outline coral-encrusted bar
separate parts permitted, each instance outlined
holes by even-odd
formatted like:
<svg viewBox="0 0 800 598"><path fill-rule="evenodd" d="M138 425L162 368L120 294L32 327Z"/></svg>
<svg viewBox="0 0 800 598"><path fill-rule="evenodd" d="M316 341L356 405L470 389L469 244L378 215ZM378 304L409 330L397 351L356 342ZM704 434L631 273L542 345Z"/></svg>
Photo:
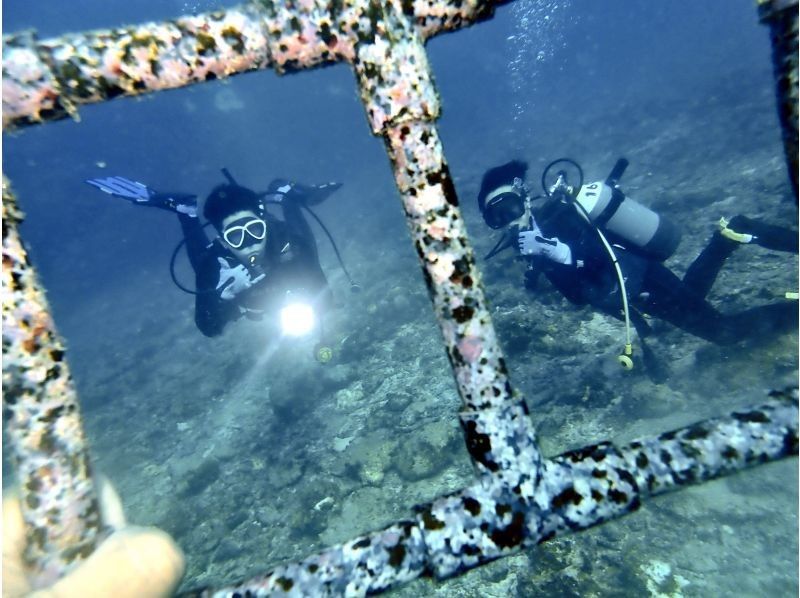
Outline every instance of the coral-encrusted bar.
<svg viewBox="0 0 800 598"><path fill-rule="evenodd" d="M273 66L280 74L338 61L352 62L355 45L371 28L372 21L369 16L369 2L340 2L333 0L309 0L302 2L287 2L280 0L255 0L263 7L266 17L265 28L268 34L270 54L273 58Z"/></svg>
<svg viewBox="0 0 800 598"><path fill-rule="evenodd" d="M798 454L798 416L797 389L783 393L774 393L764 405L722 418L705 421L654 437L641 439L619 448L607 442L572 451L544 462L542 480L535 491L531 485L512 486L493 475L482 475L477 483L457 493L418 507L417 522L404 522L325 551L295 564L282 565L264 576L227 588L197 590L186 595L223 597L283 595L322 596L340 595L359 596L376 592L425 574L445 578L564 534L582 530L635 511L648 496L713 479L762 463Z"/></svg>
<svg viewBox="0 0 800 598"><path fill-rule="evenodd" d="M442 2L386 0L257 0L221 11L181 17L171 21L67 35L38 42L32 32L3 38L3 125L6 130L72 115L77 117L78 105L189 85L256 69L272 68L281 73L342 61L380 67L383 78L398 79L398 72L417 62L428 63L420 45L393 44L389 53L385 27L396 28L399 20L423 39L490 17L498 0L477 0ZM377 131L382 127L382 116L403 111L416 104L432 114L439 112L433 95L417 99L398 85L390 97L364 96L379 107L369 119ZM402 84L412 81L404 76Z"/></svg>
<svg viewBox="0 0 800 598"><path fill-rule="evenodd" d="M410 0L402 3L407 9L405 14L415 22L424 40L439 33L453 31L476 22L491 18L496 5L502 4L511 0L499 0L492 2L487 2L483 0L466 0L443 2L433 2L429 0Z"/></svg>
<svg viewBox="0 0 800 598"><path fill-rule="evenodd" d="M75 35L38 43L29 34L4 38L3 124L11 127L74 114L75 105L179 86L270 66L282 73L341 60L353 63L371 129L383 137L463 405L460 417L468 448L480 476L466 489L417 508L415 520L401 522L231 588L199 590L191 595L366 595L423 575L447 577L559 535L593 526L635 510L645 497L797 453L797 391L775 395L763 406L620 447L603 442L544 461L524 401L511 388L434 121L440 110L422 43L427 37L488 17L497 2L476 0L258 0L240 8L157 24ZM10 417L9 433L22 482L29 536L29 561L46 584L91 551L103 532L91 484L76 403L63 352L16 231L21 215L4 183L3 230L3 304L4 404ZM761 1L762 19L772 25L777 69L790 73L778 83L784 129L794 123L795 171L797 128L797 23L783 17L790 0Z"/></svg>
<svg viewBox="0 0 800 598"><path fill-rule="evenodd" d="M399 123L420 121L431 122L439 116L439 100L433 85L433 79L421 37L401 12L397 2L384 2L382 19L358 45L353 63L358 80L362 101L367 111L368 120L374 134L382 134L388 126L396 127Z"/></svg>
<svg viewBox="0 0 800 598"><path fill-rule="evenodd" d="M334 546L299 562L280 566L266 574L229 587L217 589L203 588L188 592L182 596L206 597L213 596L217 597L310 596L362 596L383 591L391 587L424 575L426 562L426 550L420 530L413 521L401 521L377 532L359 537L346 543Z"/></svg>
<svg viewBox="0 0 800 598"><path fill-rule="evenodd" d="M661 494L684 485L725 475L760 463L798 453L797 419L797 389L783 393L772 393L770 402L746 412L735 412L726 418L710 420L679 430L662 434L655 439L633 442L622 449L622 453L637 477L637 484L644 494Z"/></svg>
<svg viewBox="0 0 800 598"><path fill-rule="evenodd" d="M61 88L44 58L41 48L37 46L32 31L3 37L3 73L2 91L3 127L15 127L64 118L71 112L71 102L61 92Z"/></svg>
<svg viewBox="0 0 800 598"><path fill-rule="evenodd" d="M415 248L422 263L425 278L448 349L448 353L465 406L470 410L479 410L504 404L512 395L505 363L499 348L472 251L467 239L464 223L458 208L458 198L444 158L441 143L435 126L425 123L399 125L387 131L385 138Z"/></svg>
<svg viewBox="0 0 800 598"><path fill-rule="evenodd" d="M472 251L458 206L458 202L436 129L432 124L417 122L398 125L385 131L385 138L414 244L422 265L426 282L463 404L462 422L471 456L481 470L502 473L507 468L524 471L535 480L541 459L535 439L535 433L522 400L514 395L509 382L506 366L495 333Z"/></svg>
<svg viewBox="0 0 800 598"><path fill-rule="evenodd" d="M184 86L254 69L265 69L270 62L263 26L263 15L255 3L223 11L184 17L172 21L68 35L36 43L31 35L4 38L3 83L3 127L11 128L63 116L68 110L74 113L76 105L108 100L121 95L132 95Z"/></svg>
<svg viewBox="0 0 800 598"><path fill-rule="evenodd" d="M453 496L442 498L423 508L419 520L430 555L430 565L438 578L448 577L485 562L564 534L585 529L636 510L647 496L727 475L754 465L798 454L798 413L797 392L795 388L790 392L773 394L768 402L751 410L703 422L653 438L640 439L620 449L607 442L573 451L544 462L541 483L533 489L529 484L511 488L496 476L483 476L478 483Z"/></svg>
<svg viewBox="0 0 800 598"><path fill-rule="evenodd" d="M81 425L76 393L65 358L64 347L54 328L45 297L19 237L18 230L22 217L8 183L4 179L2 212L3 222L2 276L3 284L2 317L3 368L2 372L3 406L7 437L17 479L27 534L25 558L34 587L49 585L92 552L103 534L97 499L91 480L88 454Z"/></svg>

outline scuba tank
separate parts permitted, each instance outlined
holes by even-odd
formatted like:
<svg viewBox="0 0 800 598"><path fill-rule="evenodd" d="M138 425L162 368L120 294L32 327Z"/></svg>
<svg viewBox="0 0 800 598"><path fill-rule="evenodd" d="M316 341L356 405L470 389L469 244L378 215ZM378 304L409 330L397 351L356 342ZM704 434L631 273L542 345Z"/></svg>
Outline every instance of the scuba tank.
<svg viewBox="0 0 800 598"><path fill-rule="evenodd" d="M646 256L663 261L672 255L680 242L681 234L677 227L648 208L627 197L618 189L618 182L628 165L628 160L620 158L605 180L583 185L583 170L574 160L562 158L549 163L542 175L542 186L547 196L571 203L584 220L593 227L606 250L617 275L625 325L625 343L622 353L618 355L618 361L623 368L629 370L633 368L633 352L631 334L631 320L624 275L621 270L612 243L605 237L604 230ZM570 185L565 169L556 170L556 181L548 185L548 174L555 165L561 163L573 166L578 172L578 185ZM648 350L640 336L644 352Z"/></svg>
<svg viewBox="0 0 800 598"><path fill-rule="evenodd" d="M681 240L681 231L675 224L624 194L617 186L618 181L628 164L627 160L620 158L605 181L598 181L583 185L579 189L575 199L587 213L592 224L633 245L632 249L636 249L647 256L663 261L672 256Z"/></svg>

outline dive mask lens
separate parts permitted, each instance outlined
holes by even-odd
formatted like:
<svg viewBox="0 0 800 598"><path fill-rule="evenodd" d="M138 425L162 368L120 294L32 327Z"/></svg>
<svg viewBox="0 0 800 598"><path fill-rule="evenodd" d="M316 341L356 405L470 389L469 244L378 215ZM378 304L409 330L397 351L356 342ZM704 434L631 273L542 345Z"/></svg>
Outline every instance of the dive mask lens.
<svg viewBox="0 0 800 598"><path fill-rule="evenodd" d="M261 240L265 238L266 234L266 224L264 220L258 219L254 219L245 225L245 229L248 234L252 237L257 240Z"/></svg>
<svg viewBox="0 0 800 598"><path fill-rule="evenodd" d="M266 235L266 224L264 220L258 218L254 218L241 225L234 225L227 228L223 233L224 240L233 248L238 249L244 245L253 243L264 239Z"/></svg>
<svg viewBox="0 0 800 598"><path fill-rule="evenodd" d="M490 228L495 229L503 228L524 215L524 204L523 199L518 193L511 191L507 191L499 194L489 200L486 204L483 215L486 223Z"/></svg>
<svg viewBox="0 0 800 598"><path fill-rule="evenodd" d="M244 241L244 227L231 227L227 229L223 232L223 237L228 244L232 247L237 249L241 247Z"/></svg>

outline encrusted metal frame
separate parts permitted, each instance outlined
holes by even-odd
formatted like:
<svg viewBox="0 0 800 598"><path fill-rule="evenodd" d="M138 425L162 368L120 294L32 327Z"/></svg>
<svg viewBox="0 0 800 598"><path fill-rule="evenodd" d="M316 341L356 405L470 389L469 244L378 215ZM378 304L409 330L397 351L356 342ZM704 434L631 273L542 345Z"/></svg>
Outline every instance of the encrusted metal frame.
<svg viewBox="0 0 800 598"><path fill-rule="evenodd" d="M540 452L526 403L510 384L436 127L439 105L423 43L430 37L492 17L496 0L255 0L232 9L132 27L72 34L39 42L31 31L3 38L3 125L9 129L77 115L77 106L210 80L256 69L274 68L280 74L343 60L353 65L372 132L383 137L462 402L460 420L478 477L468 488L418 507L411 518L231 587L197 590L196 595L255 596L286 592L313 595L360 595L377 592L425 574L443 579L556 536L592 526L636 510L644 498L798 453L798 399L796 389L774 394L762 405L623 446L602 443L546 460ZM22 217L7 181L3 182L3 401L28 533L27 560L40 586L53 581L87 556L106 535L92 482L75 390L45 297L17 232ZM780 112L791 171L797 173L797 0L759 1L759 16L771 26Z"/></svg>

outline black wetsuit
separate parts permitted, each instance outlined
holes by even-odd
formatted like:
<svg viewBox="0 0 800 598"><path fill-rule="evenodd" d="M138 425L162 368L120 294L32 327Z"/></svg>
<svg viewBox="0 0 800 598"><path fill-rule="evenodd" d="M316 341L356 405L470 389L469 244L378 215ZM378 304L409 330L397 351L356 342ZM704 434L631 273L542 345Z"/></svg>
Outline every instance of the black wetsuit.
<svg viewBox="0 0 800 598"><path fill-rule="evenodd" d="M265 274L264 278L230 300L223 300L216 288L220 281L221 265L218 258L224 259L232 269L241 263L218 239L209 242L198 219L179 213L189 259L195 273L196 286L195 321L202 334L211 337L221 334L226 324L244 316L254 319L261 319L264 313L272 313L282 305L288 291L313 303L317 312L321 314L330 307L331 295L326 278L320 266L315 239L311 230L301 211L300 202L312 201L316 188L275 180L270 186L271 193L282 188L280 205L283 219L267 213L267 241L259 265Z"/></svg>
<svg viewBox="0 0 800 598"><path fill-rule="evenodd" d="M734 314L722 314L707 301L706 297L725 261L740 244L715 232L709 244L688 269L682 280L659 261L647 256L634 247L606 231L605 236L612 244L625 281L632 321L642 338L651 332L641 313L664 320L689 333L717 344L726 345L747 337L751 338L797 327L798 311L796 301L785 301L753 308ZM556 237L570 247L572 258L571 265L558 264L543 257L532 257L532 270L526 276L526 286L531 288L538 272L542 272L567 299L577 305L589 304L614 317L622 318L622 304L618 279L611 260L595 229L580 216L572 205L552 200L537 212L536 219L544 237ZM799 252L797 231L767 225L739 216L731 220L730 226L735 230L757 235L756 243L766 248L795 253Z"/></svg>

